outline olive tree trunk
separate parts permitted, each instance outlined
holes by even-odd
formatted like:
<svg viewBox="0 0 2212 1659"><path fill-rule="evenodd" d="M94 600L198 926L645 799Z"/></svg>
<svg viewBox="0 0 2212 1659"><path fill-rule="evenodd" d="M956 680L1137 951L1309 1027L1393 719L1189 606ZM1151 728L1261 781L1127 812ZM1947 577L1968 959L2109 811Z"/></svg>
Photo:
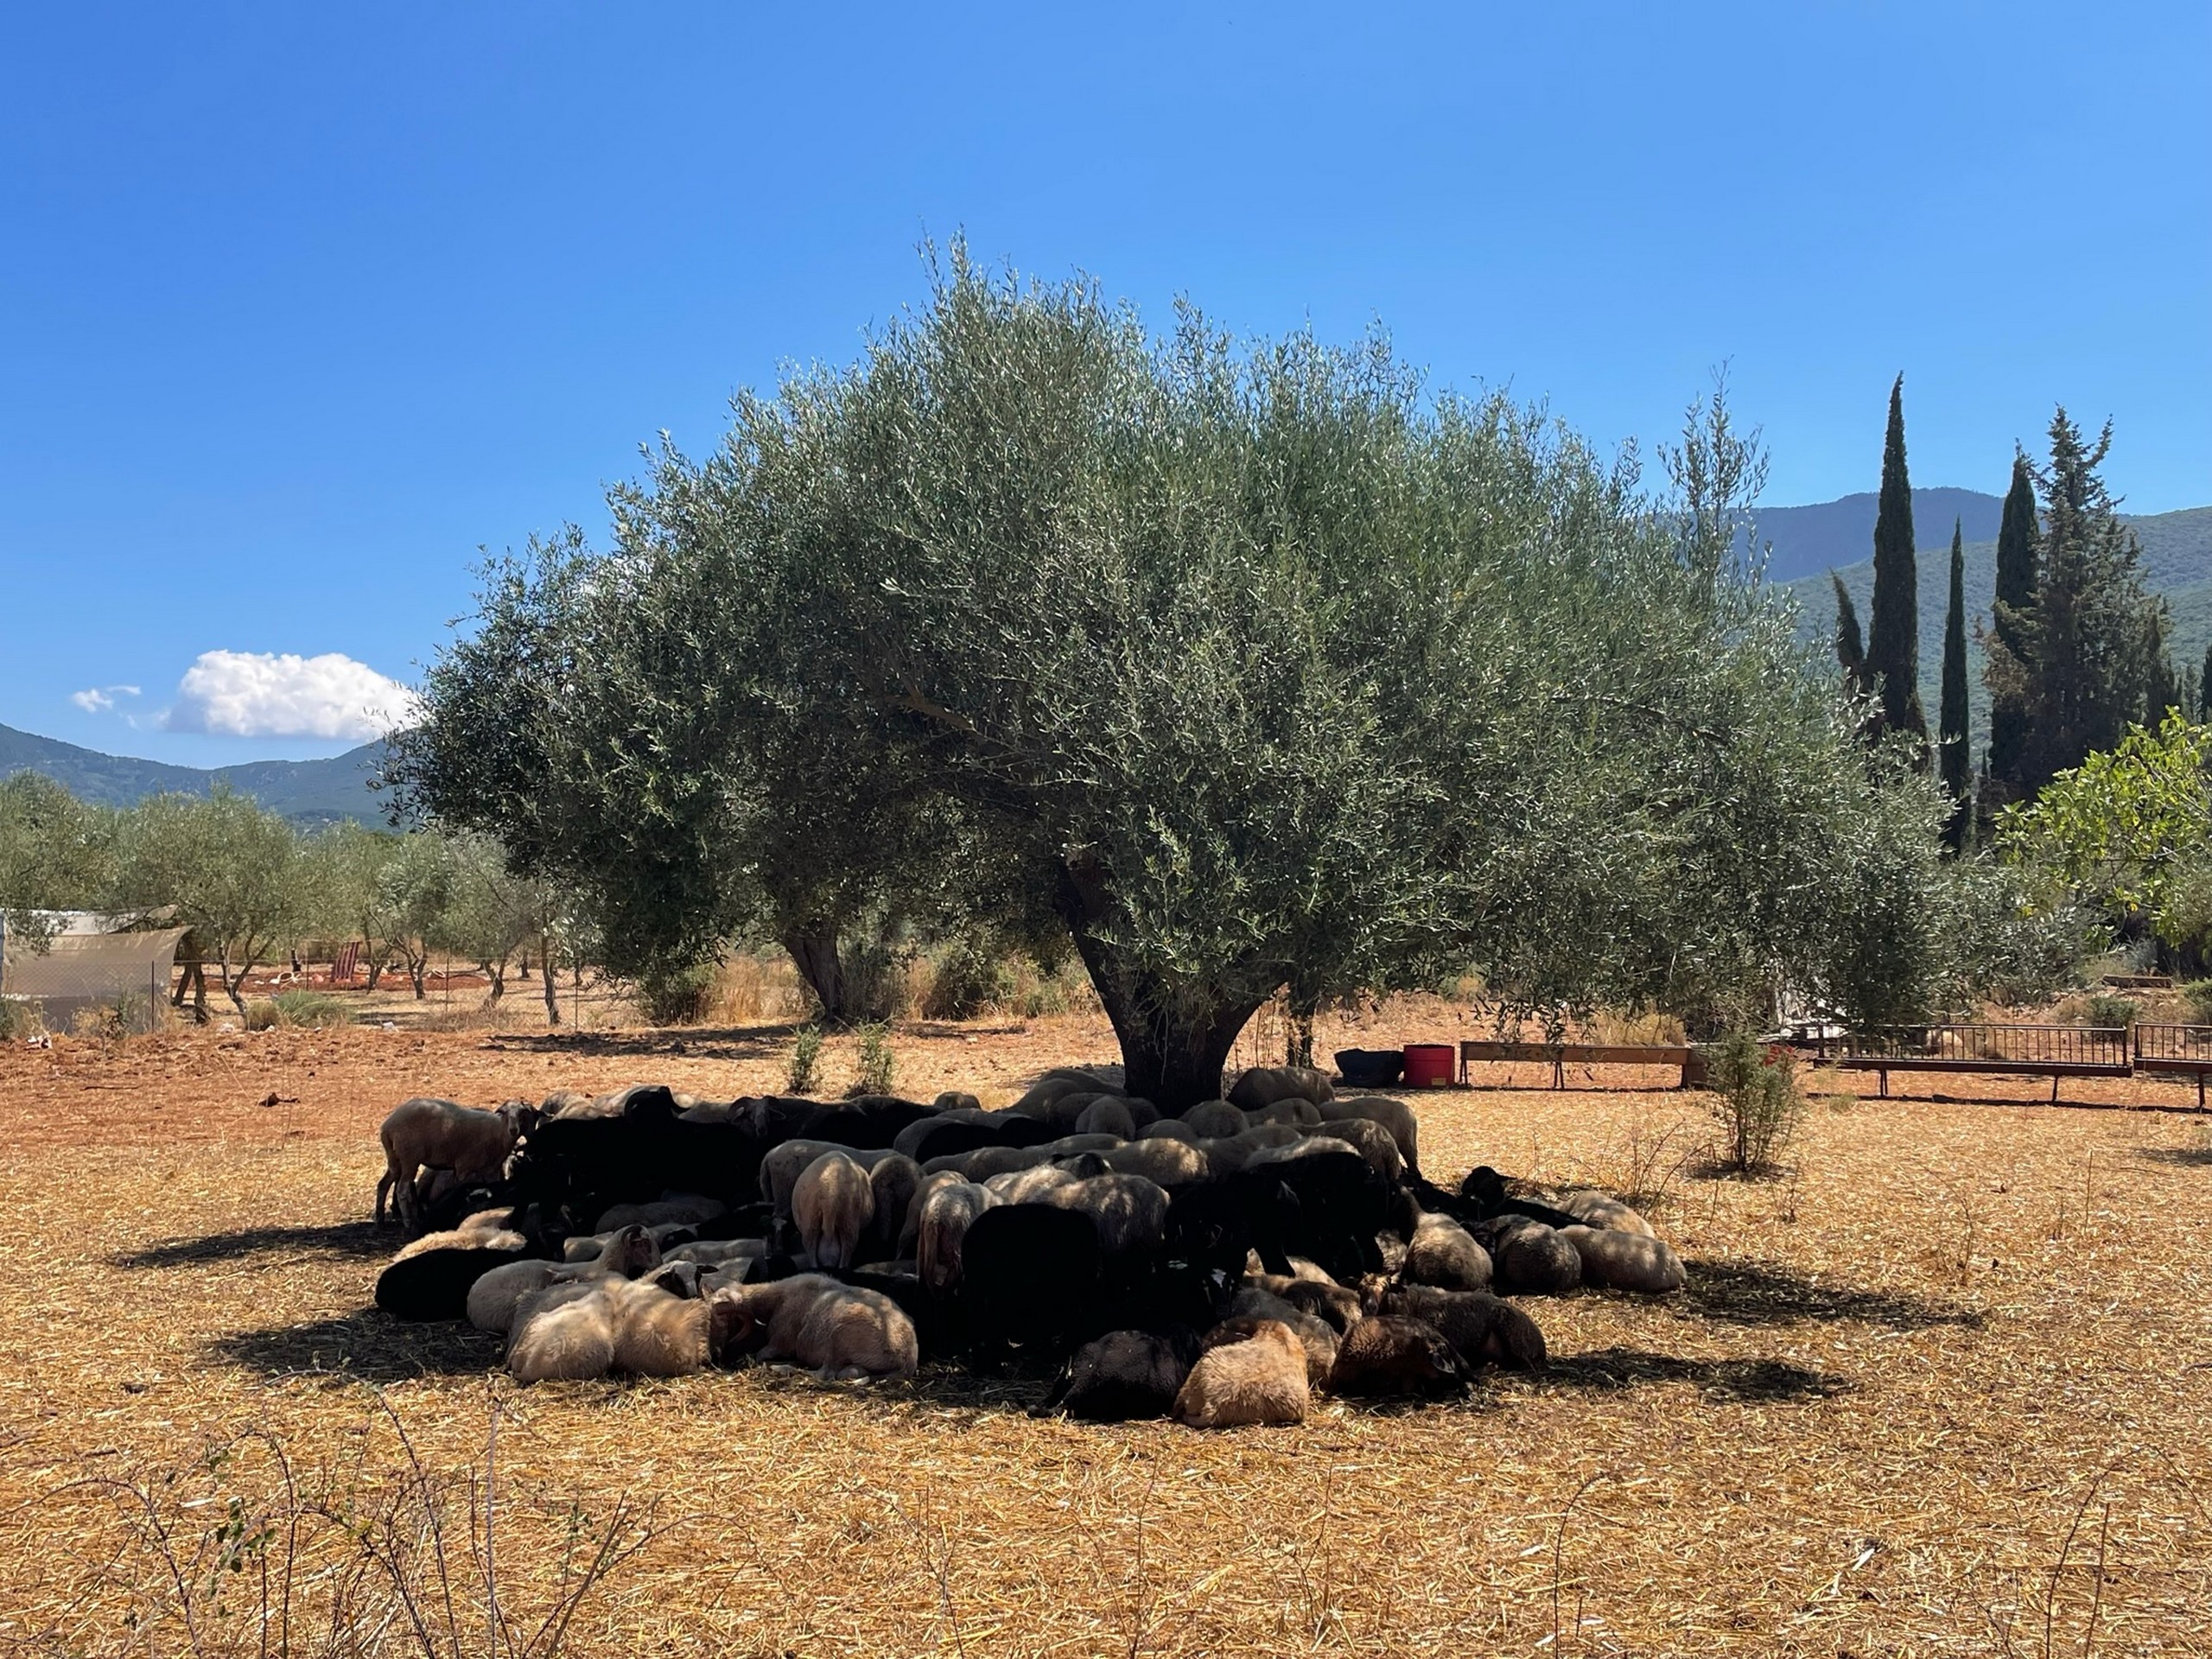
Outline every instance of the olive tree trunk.
<svg viewBox="0 0 2212 1659"><path fill-rule="evenodd" d="M1209 995L1175 987L1133 968L1124 952L1089 930L1104 909L1105 899L1096 868L1076 863L1064 869L1058 901L1124 1056L1125 1090L1171 1114L1223 1095L1223 1071L1237 1037L1268 996L1223 990Z"/></svg>
<svg viewBox="0 0 2212 1659"><path fill-rule="evenodd" d="M847 1017L848 987L840 953L837 931L833 925L810 924L785 931L779 941L791 956L798 974L817 996L825 1020L834 1024L842 1024Z"/></svg>

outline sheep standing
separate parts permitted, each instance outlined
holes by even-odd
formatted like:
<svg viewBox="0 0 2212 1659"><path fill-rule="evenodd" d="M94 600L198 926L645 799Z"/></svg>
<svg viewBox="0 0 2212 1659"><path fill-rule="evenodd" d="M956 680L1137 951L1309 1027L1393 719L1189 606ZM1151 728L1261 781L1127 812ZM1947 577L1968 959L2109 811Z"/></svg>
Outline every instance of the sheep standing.
<svg viewBox="0 0 2212 1659"><path fill-rule="evenodd" d="M875 1199L870 1173L845 1152L826 1152L810 1163L797 1181L791 1193L792 1212L803 1248L819 1267L834 1270L856 1267L859 1243L875 1217Z"/></svg>
<svg viewBox="0 0 2212 1659"><path fill-rule="evenodd" d="M450 1170L461 1181L498 1181L533 1111L524 1102L511 1101L489 1112L446 1100L417 1096L394 1109L381 1123L378 1135L388 1164L376 1192L375 1221L383 1224L388 1194L393 1198L402 1221L412 1230L416 1224L416 1177L428 1169Z"/></svg>
<svg viewBox="0 0 2212 1659"><path fill-rule="evenodd" d="M1176 1421L1197 1428L1223 1428L1249 1425L1288 1425L1303 1421L1310 1399L1306 1353L1292 1327L1274 1319L1258 1320L1249 1335L1209 1350L1198 1357L1175 1397L1171 1414Z"/></svg>
<svg viewBox="0 0 2212 1659"><path fill-rule="evenodd" d="M924 1200L917 1231L916 1251L918 1273L923 1284L932 1293L944 1295L961 1281L963 1269L962 1248L967 1231L976 1217L999 1202L997 1196L983 1185L960 1181L956 1178L931 1192Z"/></svg>

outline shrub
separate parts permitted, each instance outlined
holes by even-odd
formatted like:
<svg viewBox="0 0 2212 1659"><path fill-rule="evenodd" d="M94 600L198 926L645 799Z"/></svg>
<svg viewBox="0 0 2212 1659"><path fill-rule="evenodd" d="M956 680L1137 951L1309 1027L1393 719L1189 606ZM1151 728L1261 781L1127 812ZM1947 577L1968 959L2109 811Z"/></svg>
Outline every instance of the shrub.
<svg viewBox="0 0 2212 1659"><path fill-rule="evenodd" d="M938 958L920 1005L921 1014L930 1019L966 1019L993 1007L1007 1005L1015 993L1014 976L1003 957L982 939L970 938L956 943Z"/></svg>
<svg viewBox="0 0 2212 1659"><path fill-rule="evenodd" d="M2191 1021L2197 1023L2212 1023L2212 978L2186 982L2179 989Z"/></svg>
<svg viewBox="0 0 2212 1659"><path fill-rule="evenodd" d="M890 1044L887 1027L878 1022L861 1027L856 1079L848 1092L854 1096L891 1094L895 1073L895 1058Z"/></svg>
<svg viewBox="0 0 2212 1659"><path fill-rule="evenodd" d="M283 1011L278 1003L272 1000L262 999L247 1003L245 1011L245 1023L246 1030L257 1032L270 1030L285 1023Z"/></svg>
<svg viewBox="0 0 2212 1659"><path fill-rule="evenodd" d="M1750 1033L1736 1032L1705 1049L1710 1087L1716 1092L1713 1112L1721 1131L1719 1159L1726 1168L1744 1175L1766 1173L1792 1137L1805 1109L1796 1076L1796 1058L1787 1047L1762 1046Z"/></svg>
<svg viewBox="0 0 2212 1659"><path fill-rule="evenodd" d="M650 969L639 979L639 998L649 1022L656 1026L695 1025L702 1020L716 973L715 965L710 963Z"/></svg>
<svg viewBox="0 0 2212 1659"><path fill-rule="evenodd" d="M2098 1027L2127 1027L2133 1026L2137 1017L2139 1005L2133 999L2113 995L2095 995L2088 998L2086 1004L2086 1019L2088 1025Z"/></svg>
<svg viewBox="0 0 2212 1659"><path fill-rule="evenodd" d="M44 1028L39 1005L27 1001L0 1000L0 1043L10 1043L29 1039L39 1034Z"/></svg>
<svg viewBox="0 0 2212 1659"><path fill-rule="evenodd" d="M342 1001L319 992L298 989L278 993L272 1000L283 1023L302 1027L324 1027L350 1024L353 1020L353 1011Z"/></svg>
<svg viewBox="0 0 2212 1659"><path fill-rule="evenodd" d="M801 1027L797 1033L788 1074L788 1090L792 1095L805 1096L811 1094L817 1084L823 1037L820 1027L810 1025Z"/></svg>

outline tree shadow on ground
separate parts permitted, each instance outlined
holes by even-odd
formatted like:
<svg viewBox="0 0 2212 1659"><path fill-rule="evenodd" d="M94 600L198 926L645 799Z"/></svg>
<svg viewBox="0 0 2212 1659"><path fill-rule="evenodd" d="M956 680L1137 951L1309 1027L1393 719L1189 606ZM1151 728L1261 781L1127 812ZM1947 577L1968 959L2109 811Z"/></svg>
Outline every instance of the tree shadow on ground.
<svg viewBox="0 0 2212 1659"><path fill-rule="evenodd" d="M2212 1167L2212 1145L2190 1147L2139 1147L2136 1149L2139 1154L2148 1161L2183 1167Z"/></svg>
<svg viewBox="0 0 2212 1659"><path fill-rule="evenodd" d="M250 1228L230 1232L157 1241L137 1250L108 1257L109 1265L131 1269L158 1268L232 1260L265 1255L288 1255L374 1257L389 1255L395 1247L395 1233L365 1220L321 1226Z"/></svg>
<svg viewBox="0 0 2212 1659"><path fill-rule="evenodd" d="M770 1058L780 1052L804 1021L793 1020L773 1024L727 1028L686 1027L677 1031L499 1033L491 1037L485 1046L495 1052L563 1056L697 1058L741 1060Z"/></svg>
<svg viewBox="0 0 2212 1659"><path fill-rule="evenodd" d="M1819 1283L1770 1261L1724 1262L1694 1260L1687 1262L1688 1282L1676 1304L1699 1315L1743 1325L1771 1325L1808 1322L1855 1321L1910 1331L1944 1325L1979 1328L1985 1320L1979 1311L1908 1294Z"/></svg>
<svg viewBox="0 0 2212 1659"><path fill-rule="evenodd" d="M1530 1385L1541 1390L1571 1389L1593 1392L1615 1392L1665 1382L1685 1381L1694 1382L1710 1398L1758 1402L1780 1402L1829 1399L1850 1391L1854 1385L1834 1375L1770 1358L1688 1359L1639 1350L1617 1347L1554 1359L1546 1370L1529 1378Z"/></svg>
<svg viewBox="0 0 2212 1659"><path fill-rule="evenodd" d="M401 1321L378 1309L366 1308L353 1313L228 1335L211 1340L204 1350L212 1359L251 1370L271 1380L296 1376L321 1376L385 1384L424 1377L483 1374L500 1365L504 1338L458 1322L413 1323Z"/></svg>

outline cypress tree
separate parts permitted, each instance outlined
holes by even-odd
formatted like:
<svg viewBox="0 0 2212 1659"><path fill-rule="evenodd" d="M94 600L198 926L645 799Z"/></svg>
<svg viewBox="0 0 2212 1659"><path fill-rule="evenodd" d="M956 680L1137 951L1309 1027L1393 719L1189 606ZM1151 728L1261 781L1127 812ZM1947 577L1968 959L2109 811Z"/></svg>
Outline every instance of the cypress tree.
<svg viewBox="0 0 2212 1659"><path fill-rule="evenodd" d="M1900 372L1892 387L1884 454L1873 552L1874 582L1866 653L1866 669L1882 701L1882 730L1911 732L1925 741L1927 729L1917 692L1917 582L1910 491L1905 453Z"/></svg>
<svg viewBox="0 0 2212 1659"><path fill-rule="evenodd" d="M2025 454L2016 450L2011 485L2005 500L1996 552L1996 578L1992 632L1996 644L2015 663L2024 659L2028 626L2039 582L2035 476ZM2018 798L2025 793L2025 702L2018 689L2000 683L2005 663L1994 651L1990 655L1995 671L1985 671L1991 693L1991 733L1987 762L1988 773L2004 798Z"/></svg>
<svg viewBox="0 0 2212 1659"><path fill-rule="evenodd" d="M1961 524L1955 519L1949 564L1949 590L1943 640L1939 725L1941 779L1954 804L1946 837L1955 852L1961 845L1966 823L1969 769L1968 734L1969 715L1963 583L1964 566Z"/></svg>
<svg viewBox="0 0 2212 1659"><path fill-rule="evenodd" d="M1835 646L1847 690L1854 696L1866 695L1868 691L1866 649L1853 601L1840 576L1832 571L1837 608ZM2212 663L2212 648L2208 648L2208 663Z"/></svg>
<svg viewBox="0 0 2212 1659"><path fill-rule="evenodd" d="M2021 626L2021 645L2017 652L1992 639L1992 684L2020 693L2024 717L2021 761L2014 799L2034 793L2058 770L2078 766L2088 754L2114 747L2129 722L2145 718L2147 704L2171 701L2171 670L2164 661L2167 618L2164 601L2143 589L2139 543L2100 475L2113 438L2109 424L2090 442L2060 407L2050 425L2050 463L2039 475L2043 529L2037 552L2037 585L2033 607L2014 618Z"/></svg>
<svg viewBox="0 0 2212 1659"><path fill-rule="evenodd" d="M2200 721L2212 721L2212 709L2208 709L2208 705L2212 705L2212 645L2208 645L2203 664L2199 679L2199 699L2197 706L2197 717Z"/></svg>

